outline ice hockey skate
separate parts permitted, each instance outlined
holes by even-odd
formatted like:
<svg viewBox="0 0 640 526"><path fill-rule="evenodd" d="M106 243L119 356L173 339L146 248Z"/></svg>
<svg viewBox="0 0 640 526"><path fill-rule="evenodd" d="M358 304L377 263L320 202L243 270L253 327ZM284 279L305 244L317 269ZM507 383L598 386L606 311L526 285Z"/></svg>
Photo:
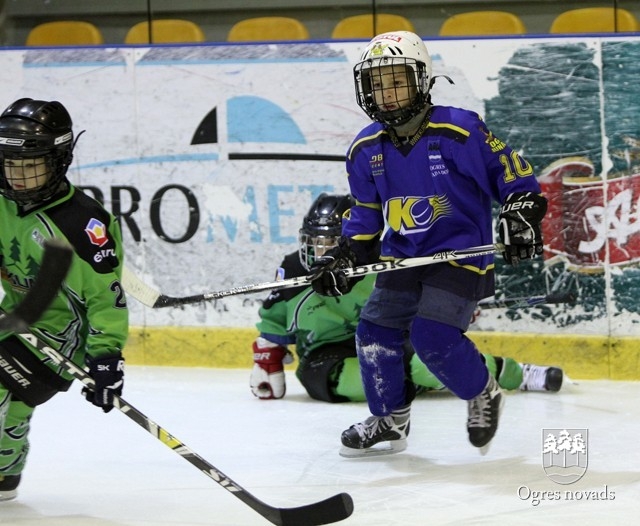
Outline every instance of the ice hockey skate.
<svg viewBox="0 0 640 526"><path fill-rule="evenodd" d="M489 445L497 430L500 413L504 403L504 397L498 383L492 375L489 375L489 379L483 391L478 396L468 401L468 415L467 428L470 442L474 446L480 449L481 454L485 455L489 449Z"/></svg>
<svg viewBox="0 0 640 526"><path fill-rule="evenodd" d="M372 416L362 422L353 425L342 433L341 440L343 445L339 453L344 457L352 458L385 455L401 452L407 448L406 438L410 429L410 405L407 405L384 417Z"/></svg>
<svg viewBox="0 0 640 526"><path fill-rule="evenodd" d="M16 498L17 494L17 488L20 482L21 475L0 475L0 501L6 501L11 500Z"/></svg>
<svg viewBox="0 0 640 526"><path fill-rule="evenodd" d="M523 379L519 389L522 391L547 391L556 392L561 389L563 381L563 373L562 369L555 367L540 366L532 364L522 364Z"/></svg>

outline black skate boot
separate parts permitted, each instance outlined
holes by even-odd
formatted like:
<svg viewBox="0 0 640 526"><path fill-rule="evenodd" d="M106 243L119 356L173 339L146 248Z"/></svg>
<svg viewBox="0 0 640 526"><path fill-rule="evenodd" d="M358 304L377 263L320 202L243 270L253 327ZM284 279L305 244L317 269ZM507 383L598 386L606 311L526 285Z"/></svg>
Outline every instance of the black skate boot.
<svg viewBox="0 0 640 526"><path fill-rule="evenodd" d="M17 494L17 488L20 482L21 475L0 475L0 501L7 501L16 498Z"/></svg>
<svg viewBox="0 0 640 526"><path fill-rule="evenodd" d="M487 453L489 445L497 430L500 412L504 403L504 398L498 383L492 375L489 375L489 379L485 388L480 394L468 402L468 416L467 427L469 439L473 446L479 448L482 455Z"/></svg>
<svg viewBox="0 0 640 526"><path fill-rule="evenodd" d="M396 453L406 449L406 441L410 428L410 405L406 405L383 417L371 416L361 423L354 424L342 433L341 440L343 446L340 451L340 455L346 457L357 457L381 455ZM371 447L381 442L389 442L386 446L376 448Z"/></svg>
<svg viewBox="0 0 640 526"><path fill-rule="evenodd" d="M523 379L519 389L523 391L547 391L556 392L561 389L563 381L563 373L562 369L555 367L540 366L532 364L521 364L522 367Z"/></svg>

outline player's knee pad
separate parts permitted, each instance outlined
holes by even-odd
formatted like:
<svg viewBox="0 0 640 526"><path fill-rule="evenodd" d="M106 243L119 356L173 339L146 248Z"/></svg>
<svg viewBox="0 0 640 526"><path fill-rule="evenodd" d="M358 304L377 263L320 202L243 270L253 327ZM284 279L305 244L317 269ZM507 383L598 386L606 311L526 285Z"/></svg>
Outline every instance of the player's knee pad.
<svg viewBox="0 0 640 526"><path fill-rule="evenodd" d="M333 403L350 401L350 397L338 394L338 388L343 370L344 361L348 358L356 359L355 344L351 341L325 345L313 351L301 359L296 374L299 380L310 396L315 399Z"/></svg>
<svg viewBox="0 0 640 526"><path fill-rule="evenodd" d="M369 321L361 319L356 330L356 342L359 355L364 353L366 359L368 354L379 354L380 350L384 350L384 354L392 354L400 356L404 355L405 337L405 331L401 329L395 328L385 327Z"/></svg>
<svg viewBox="0 0 640 526"><path fill-rule="evenodd" d="M460 345L463 339L463 333L459 328L425 318L417 317L414 321L410 335L410 340L413 347L418 356L430 367L447 358L450 353L455 351Z"/></svg>

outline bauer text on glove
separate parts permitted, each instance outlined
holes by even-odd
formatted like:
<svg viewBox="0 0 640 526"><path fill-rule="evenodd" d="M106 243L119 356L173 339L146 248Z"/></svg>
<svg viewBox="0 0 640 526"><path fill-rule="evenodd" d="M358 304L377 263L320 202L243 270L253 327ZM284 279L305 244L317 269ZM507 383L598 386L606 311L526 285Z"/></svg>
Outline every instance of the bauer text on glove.
<svg viewBox="0 0 640 526"><path fill-rule="evenodd" d="M547 200L542 196L533 192L517 192L508 195L502 207L499 216L499 233L500 239L504 246L503 256L506 262L515 266L521 260L533 258L543 253L543 243L541 229L541 223L547 209Z"/></svg>
<svg viewBox="0 0 640 526"><path fill-rule="evenodd" d="M284 397L286 389L284 367L284 363L291 363L292 359L291 353L284 347L273 343L259 336L253 344L253 356L254 364L250 378L250 387L253 395L261 399L278 399Z"/></svg>

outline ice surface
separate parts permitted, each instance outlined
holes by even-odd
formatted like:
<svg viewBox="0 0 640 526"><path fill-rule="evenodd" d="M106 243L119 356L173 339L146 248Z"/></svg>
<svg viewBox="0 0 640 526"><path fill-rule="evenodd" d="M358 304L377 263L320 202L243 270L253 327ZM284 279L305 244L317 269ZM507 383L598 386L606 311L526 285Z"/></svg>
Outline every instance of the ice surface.
<svg viewBox="0 0 640 526"><path fill-rule="evenodd" d="M355 514L338 524L353 526L464 525L474 524L545 525L613 525L634 523L639 509L637 497L640 492L640 451L637 445L639 430L640 382L586 381L567 386L559 393L508 393L500 428L485 458L466 441L466 404L448 394L423 395L414 403L407 451L396 455L366 459L345 459L338 455L340 432L369 414L365 403L332 405L309 400L292 373L287 372L288 393L282 401L260 401L249 394L249 371L129 366L127 370L124 398L252 494L273 506L286 507L308 504L346 490L355 500ZM69 393L59 395L35 412L31 437L32 449L17 500L0 503L1 526L158 526L173 525L258 526L270 523L115 409L107 415L83 400L76 384ZM583 478L571 485L557 485L546 476L542 463L542 429L579 428L588 430L589 465ZM548 492L538 505L533 505L533 492ZM600 500L585 500L584 492L594 492ZM565 497L568 490L575 500Z"/></svg>

